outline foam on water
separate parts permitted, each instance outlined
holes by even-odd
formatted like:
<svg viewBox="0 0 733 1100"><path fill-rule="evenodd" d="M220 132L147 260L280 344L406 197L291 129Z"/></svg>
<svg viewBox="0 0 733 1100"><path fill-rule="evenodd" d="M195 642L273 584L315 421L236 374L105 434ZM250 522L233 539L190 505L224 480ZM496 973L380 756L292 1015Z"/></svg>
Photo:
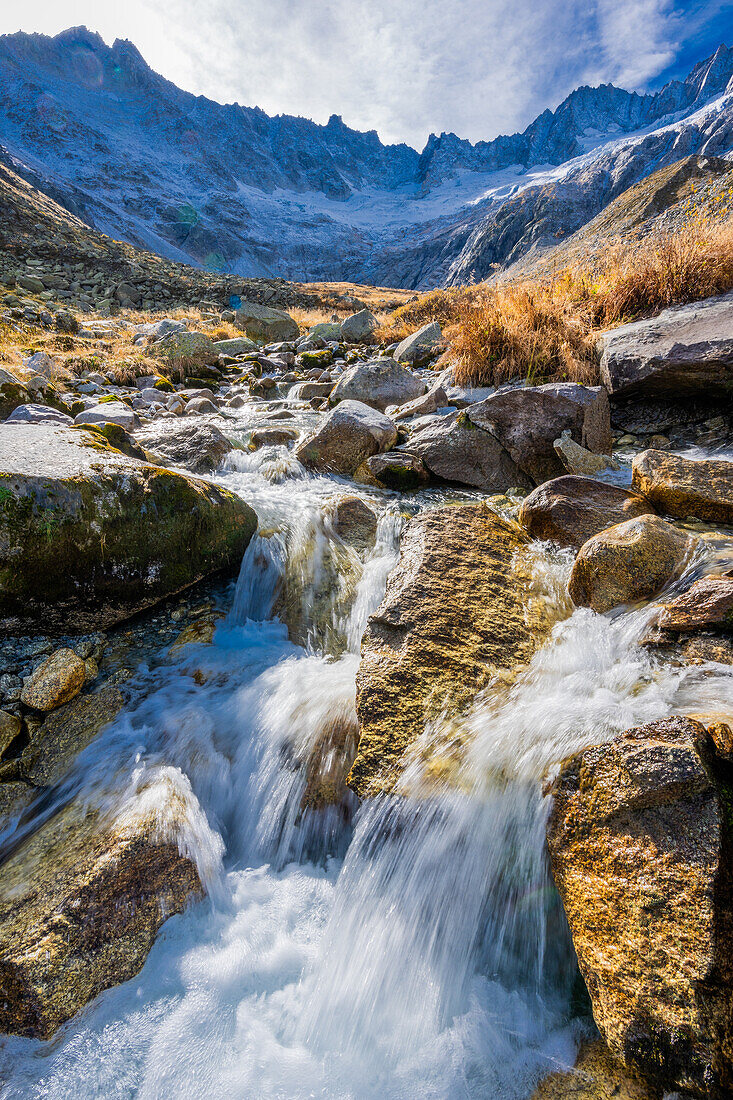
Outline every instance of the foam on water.
<svg viewBox="0 0 733 1100"><path fill-rule="evenodd" d="M137 676L139 698L81 755L70 783L125 821L175 803L173 818L161 812L160 829L194 857L213 893L166 923L139 977L106 992L46 1044L10 1037L0 1051L1 1097L93 1098L305 1100L314 1096L337 1100L524 1100L544 1073L572 1062L581 1027L571 1007L576 970L570 939L545 864L543 779L567 753L630 726L677 713L733 709L733 679L728 668L665 665L640 646L650 609L606 616L569 608L564 593L570 556L534 545L535 584L558 620L551 638L510 688L485 692L462 721L461 740L469 745L453 785L439 789L424 780L419 750L405 778L413 797L382 797L357 809L354 799L324 810L303 804L310 761L335 725L353 726L359 642L368 614L378 603L397 553L400 511L383 507L376 549L363 563L350 609L334 606L347 646L340 656L291 644L285 626L268 618L294 535L307 522L330 538L319 517L338 486L330 479L302 475L275 483L263 476L262 462L243 455L223 479L246 495L261 493L267 518L244 561L231 614L216 630L213 646L189 646Z"/></svg>

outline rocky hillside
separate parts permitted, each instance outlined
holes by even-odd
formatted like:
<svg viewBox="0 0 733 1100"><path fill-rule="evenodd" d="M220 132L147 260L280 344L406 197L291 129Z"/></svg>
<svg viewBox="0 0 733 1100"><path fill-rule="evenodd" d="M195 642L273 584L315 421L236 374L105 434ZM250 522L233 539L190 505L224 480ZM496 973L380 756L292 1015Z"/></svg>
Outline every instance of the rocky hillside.
<svg viewBox="0 0 733 1100"><path fill-rule="evenodd" d="M656 169L697 153L724 157L733 148L733 52L724 46L681 81L674 81L654 95L640 95L610 86L577 89L554 111L546 111L522 133L472 145L452 134L432 135L421 155L406 146L383 146L376 134L352 131L335 115L325 127L285 115L271 118L258 109L218 104L182 91L153 72L131 43L118 41L108 48L99 36L79 27L54 37L20 34L0 37L0 120L4 145L15 169L79 218L100 231L172 259L245 276L340 280L414 287L478 280L532 250L547 249L583 226L618 195Z"/></svg>

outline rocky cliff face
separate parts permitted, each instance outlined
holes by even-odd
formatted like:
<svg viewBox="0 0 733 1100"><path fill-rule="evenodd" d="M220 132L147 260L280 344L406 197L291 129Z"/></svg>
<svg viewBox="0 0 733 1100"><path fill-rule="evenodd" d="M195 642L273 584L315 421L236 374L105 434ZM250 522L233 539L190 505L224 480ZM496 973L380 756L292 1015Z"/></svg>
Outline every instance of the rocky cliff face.
<svg viewBox="0 0 733 1100"><path fill-rule="evenodd" d="M609 86L577 88L555 111L545 111L524 132L473 145L451 134L432 135L421 155L404 145L384 146L376 134L352 131L334 114L325 127L292 116L269 117L259 109L220 104L186 93L152 71L131 43L117 40L111 47L82 27L51 37L21 33L0 37L0 133L15 166L50 196L95 228L173 259L244 275L279 275L308 279L341 279L416 287L479 279L533 249L544 249L581 227L619 193L655 169L693 153L724 155L733 149L733 51L723 46L684 81L674 81L654 95L641 95Z"/></svg>

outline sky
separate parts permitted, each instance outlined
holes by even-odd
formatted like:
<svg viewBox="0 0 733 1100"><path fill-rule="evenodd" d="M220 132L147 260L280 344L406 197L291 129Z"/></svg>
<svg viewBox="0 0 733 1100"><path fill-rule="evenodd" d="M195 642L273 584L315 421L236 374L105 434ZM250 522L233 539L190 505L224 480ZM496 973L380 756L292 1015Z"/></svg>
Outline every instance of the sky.
<svg viewBox="0 0 733 1100"><path fill-rule="evenodd" d="M578 85L610 82L629 89L654 90L671 78L685 75L695 62L712 53L721 42L733 47L733 0L24 0L23 4L0 4L0 33L35 31L51 34L82 23L111 43L116 37L132 40L152 68L188 91L218 100L260 107L269 114L294 113L324 124L333 113L358 130L376 129L384 142L405 142L421 150L430 132L450 131L474 141L524 129L545 107L553 108Z"/></svg>

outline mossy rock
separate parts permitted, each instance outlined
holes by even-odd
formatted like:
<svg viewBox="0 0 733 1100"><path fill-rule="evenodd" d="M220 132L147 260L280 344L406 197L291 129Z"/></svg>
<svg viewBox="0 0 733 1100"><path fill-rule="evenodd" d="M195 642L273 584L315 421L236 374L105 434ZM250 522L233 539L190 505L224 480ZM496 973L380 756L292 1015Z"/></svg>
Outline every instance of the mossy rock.
<svg viewBox="0 0 733 1100"><path fill-rule="evenodd" d="M256 513L239 498L218 486L123 455L102 433L43 423L0 425L0 629L7 632L89 630L104 629L215 572L236 569L257 525Z"/></svg>
<svg viewBox="0 0 733 1100"><path fill-rule="evenodd" d="M108 422L99 424L88 424L72 425L74 429L92 433L101 440L105 440L108 445L122 454L145 461L149 458L144 449L137 445L128 434L120 425Z"/></svg>
<svg viewBox="0 0 733 1100"><path fill-rule="evenodd" d="M175 393L176 391L175 386L166 378L159 376L153 384L153 388L162 392L171 393Z"/></svg>

